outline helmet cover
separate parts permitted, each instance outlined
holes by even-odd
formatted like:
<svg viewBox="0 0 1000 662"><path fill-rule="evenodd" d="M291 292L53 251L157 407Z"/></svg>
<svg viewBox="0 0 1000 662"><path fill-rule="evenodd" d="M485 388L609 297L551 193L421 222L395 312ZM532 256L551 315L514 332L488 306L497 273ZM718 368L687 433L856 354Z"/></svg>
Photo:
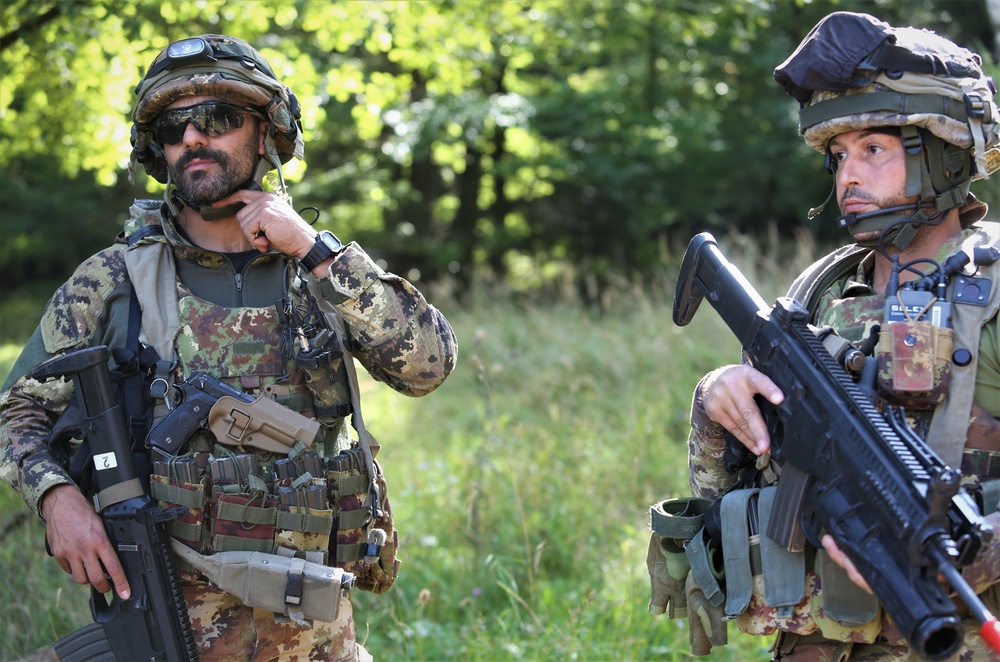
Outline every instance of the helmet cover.
<svg viewBox="0 0 1000 662"><path fill-rule="evenodd" d="M146 75L135 90L137 100L132 115L133 121L131 141L133 146L130 162L130 172L139 161L150 176L164 184L167 180L167 168L161 145L156 145L151 127L159 114L178 99L190 96L209 96L238 105L258 109L269 118L270 126L265 142L271 168L279 168L293 157L302 159L304 150L298 101L289 88L279 83L267 61L246 42L229 36L207 34L173 42L154 59Z"/></svg>
<svg viewBox="0 0 1000 662"><path fill-rule="evenodd" d="M800 131L808 145L824 154L831 137L850 131L887 126L916 126L953 145L971 150L976 166L971 179L984 178L996 169L994 156L987 167L987 151L1000 142L1000 113L993 98L997 88L983 72L980 56L928 30L909 27L895 28L869 15L849 12L834 12L818 23L790 57L775 69L774 77L800 105Z"/></svg>

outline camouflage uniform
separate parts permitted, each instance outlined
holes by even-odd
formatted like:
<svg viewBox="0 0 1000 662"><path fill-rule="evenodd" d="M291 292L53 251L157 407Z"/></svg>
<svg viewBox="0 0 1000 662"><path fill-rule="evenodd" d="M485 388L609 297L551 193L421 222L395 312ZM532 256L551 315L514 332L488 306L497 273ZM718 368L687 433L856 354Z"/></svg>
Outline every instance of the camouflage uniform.
<svg viewBox="0 0 1000 662"><path fill-rule="evenodd" d="M175 261L182 322L176 345L179 361L174 380L182 380L194 370L207 370L251 394L269 387L289 406L318 417L322 425L316 451L334 454L349 444L344 416L323 415L350 400L343 362L336 360L321 375L282 358L273 302L287 295L286 274L289 258L274 251L252 256L238 274L227 256L194 246L181 234L163 206L163 235L145 241L166 243ZM125 347L131 288L125 261L126 245L121 240L83 262L47 304L40 323L16 363L0 397L0 476L20 491L26 503L37 513L42 496L54 486L72 482L62 458L54 457L47 444L53 425L72 397L73 385L58 381L41 384L22 376L33 366L57 354L96 345ZM454 367L458 347L449 323L407 280L381 270L356 243L349 244L335 257L328 276L315 285L345 323L347 346L372 376L408 396L422 396L438 387ZM355 659L366 652L355 643L349 598L342 600L338 621L302 628L292 623L276 623L273 614L257 613L203 582L195 582L184 588L202 659L270 659L279 655L315 659ZM192 440L191 449L210 452L212 442L203 435ZM261 456L264 466L276 458Z"/></svg>
<svg viewBox="0 0 1000 662"><path fill-rule="evenodd" d="M788 645L782 659L811 660L855 660L911 660L905 639L883 612L865 626L844 626L823 613L821 581L811 568L806 575L805 598L789 616L779 617L776 610L764 603L760 574L754 577L755 589L749 605L736 621L740 629L751 634L791 633L795 637L779 634L778 645L794 643L794 651ZM869 253L854 273L840 279L822 293L813 312L813 321L818 326L831 326L844 338L858 345L867 337L873 324L881 323L884 315L885 296L875 292L867 283L875 253ZM712 372L699 383L693 398L689 439L689 482L693 496L716 500L737 478L725 471L722 458L725 447L723 428L708 417L704 409L703 396L717 373ZM995 314L981 330L976 377L977 403L994 419L1000 418L1000 322ZM980 552L975 563L963 571L965 578L995 613L1000 595L996 581L1000 574L1000 540L995 539ZM949 660L995 660L995 654L986 648L978 633L979 625L972 617L963 620L966 635L965 646ZM963 472L970 480L998 477L993 471L981 476L977 469L1000 460L1000 453L967 450L962 458ZM977 231L975 225L944 244L934 258L942 262ZM910 424L926 438L933 410L907 412ZM1000 526L1000 512L992 512L986 519L995 526ZM998 429L994 425L984 438L997 439ZM997 233L996 224L983 223L990 227Z"/></svg>

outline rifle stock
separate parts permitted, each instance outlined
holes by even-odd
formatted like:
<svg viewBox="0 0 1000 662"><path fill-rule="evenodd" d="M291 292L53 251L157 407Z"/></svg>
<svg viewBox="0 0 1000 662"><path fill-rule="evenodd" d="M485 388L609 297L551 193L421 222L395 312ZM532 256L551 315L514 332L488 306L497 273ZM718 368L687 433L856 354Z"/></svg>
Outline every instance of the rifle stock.
<svg viewBox="0 0 1000 662"><path fill-rule="evenodd" d="M783 467L768 536L791 551L803 548L805 540L818 547L821 534L829 532L846 552L916 652L925 659L942 659L952 654L963 642L960 618L937 574L941 572L986 629L996 632L996 622L954 566L972 562L982 543L993 536L968 494L959 490L959 474L945 465L920 437L903 424L880 414L840 364L827 351L808 322L810 314L794 300L780 297L771 310L737 269L727 261L709 232L694 236L682 260L672 317L680 327L689 323L703 298L707 298L740 342L751 365L772 379L786 396L781 405L763 409L772 437L772 457Z"/></svg>
<svg viewBox="0 0 1000 662"><path fill-rule="evenodd" d="M177 516L177 511L160 508L143 492L135 468L122 410L116 403L107 363L109 354L106 346L97 346L62 355L36 367L28 376L42 381L57 377L71 377L85 413L85 427L94 458L100 515L111 543L117 552L131 589L131 598L122 601L113 591L111 602L92 587L90 605L95 622L61 639L55 646L61 660L73 662L100 660L128 662L133 660L168 661L196 661L197 657L194 632L191 626L170 547L170 539L166 524Z"/></svg>

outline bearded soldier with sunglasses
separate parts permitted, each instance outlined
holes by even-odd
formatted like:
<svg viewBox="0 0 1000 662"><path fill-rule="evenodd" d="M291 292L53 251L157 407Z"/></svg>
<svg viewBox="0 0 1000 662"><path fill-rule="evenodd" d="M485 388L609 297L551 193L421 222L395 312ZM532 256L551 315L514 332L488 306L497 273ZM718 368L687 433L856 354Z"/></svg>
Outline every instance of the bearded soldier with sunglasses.
<svg viewBox="0 0 1000 662"><path fill-rule="evenodd" d="M351 421L361 431L351 356L356 357L374 378L409 396L422 396L438 387L454 367L457 350L450 324L409 282L380 268L355 242L344 245L329 231L318 232L291 207L281 166L304 155L298 101L257 51L239 39L213 34L175 41L157 56L136 89L130 174L137 163L166 187L162 204L138 200L119 242L84 262L51 299L36 330L10 374L0 401L0 472L45 521L48 547L59 564L77 582L128 601L133 591L90 499L90 457L76 449L82 426L73 424L74 388L65 381L37 381L26 376L31 368L50 358L90 347L107 345L114 359L108 363L122 382L121 395L137 469L158 500L184 505L183 523L170 532L203 558L231 549L283 554L354 569L379 566L378 551L395 545L383 536L339 546L335 503L309 501L321 527L283 528L279 501L316 486L325 491L335 458L352 458ZM349 595L343 592L335 620L326 622L250 608L200 574L200 566L180 563L184 595L201 660L300 659L363 659L369 656L355 640ZM207 428L199 428L170 459L150 451L146 435L178 405L179 387L196 372L208 374L252 398L269 397L301 417L319 422L315 439L284 454L247 446L226 446ZM395 572L392 562L371 580L372 590L385 590ZM378 489L367 495L365 481L358 498L381 515ZM262 179L274 170L275 192L263 191ZM225 505L233 502L243 514L227 519ZM249 511L271 513L269 521L248 518ZM370 525L371 515L352 524L358 532ZM229 469L246 467L228 486ZM295 493L279 488L298 476Z"/></svg>

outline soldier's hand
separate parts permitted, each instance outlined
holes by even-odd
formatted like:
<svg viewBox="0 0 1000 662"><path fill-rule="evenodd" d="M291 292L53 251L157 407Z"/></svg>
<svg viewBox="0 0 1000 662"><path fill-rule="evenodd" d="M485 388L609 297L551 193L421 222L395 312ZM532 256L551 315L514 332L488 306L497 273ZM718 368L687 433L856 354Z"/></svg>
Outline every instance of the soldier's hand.
<svg viewBox="0 0 1000 662"><path fill-rule="evenodd" d="M240 189L212 205L218 207L242 202L245 206L237 212L236 217L244 234L253 246L262 252L272 249L295 258L303 257L314 245L317 232L303 219L294 210L285 200L273 193L247 189Z"/></svg>
<svg viewBox="0 0 1000 662"><path fill-rule="evenodd" d="M103 522L92 505L75 485L63 484L55 487L46 492L41 503L41 512L46 524L46 534L51 552L64 571L70 574L78 584L90 584L98 591L105 593L113 588L122 600L127 600L131 594L124 570L107 536Z"/></svg>
<svg viewBox="0 0 1000 662"><path fill-rule="evenodd" d="M839 547L831 535L827 534L821 538L822 545L827 552L831 560L846 571L851 581L868 593L873 594L872 590L867 582L850 559Z"/></svg>
<svg viewBox="0 0 1000 662"><path fill-rule="evenodd" d="M744 364L729 366L718 370L705 392L703 400L706 413L711 419L724 427L751 451L758 456L770 449L770 440L763 414L754 399L757 394L761 395L774 405L780 404L783 400L783 394L770 378L749 365Z"/></svg>

